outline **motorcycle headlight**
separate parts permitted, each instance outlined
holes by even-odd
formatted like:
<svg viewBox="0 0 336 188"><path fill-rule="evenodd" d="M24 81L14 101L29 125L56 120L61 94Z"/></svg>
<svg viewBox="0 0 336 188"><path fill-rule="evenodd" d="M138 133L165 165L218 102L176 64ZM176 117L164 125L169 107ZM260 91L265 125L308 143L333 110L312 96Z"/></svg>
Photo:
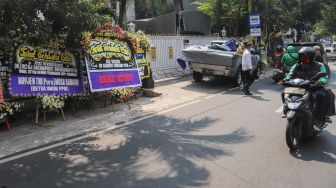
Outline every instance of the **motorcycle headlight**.
<svg viewBox="0 0 336 188"><path fill-rule="evenodd" d="M298 102L293 102L287 103L288 108L291 109L295 109L299 108L299 107L302 103L302 101Z"/></svg>

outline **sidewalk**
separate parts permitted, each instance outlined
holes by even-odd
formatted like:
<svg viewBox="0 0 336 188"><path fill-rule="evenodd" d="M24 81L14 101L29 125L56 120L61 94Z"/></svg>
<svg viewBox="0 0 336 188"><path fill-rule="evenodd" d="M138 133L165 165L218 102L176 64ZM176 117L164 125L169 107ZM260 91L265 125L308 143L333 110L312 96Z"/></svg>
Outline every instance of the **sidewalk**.
<svg viewBox="0 0 336 188"><path fill-rule="evenodd" d="M96 108L95 111L89 111L83 110L76 114L76 117L72 116L70 112L66 113L66 121L63 121L59 114L51 114L48 118L47 124L51 126L47 128L33 124L33 119L24 119L17 121L13 128L13 130L9 132L2 127L0 133L0 158L25 150L41 146L66 139L78 135L107 128L111 128L116 127L120 124L130 121L135 118L159 112L206 96L210 94L214 94L225 90L230 89L230 83L222 80L207 80L202 83L194 83L191 76L181 77L171 79L161 80L156 83L155 91L163 94L160 97L152 98L141 97L135 100L130 101L132 109L130 111L127 104L116 104L116 113L113 113L111 104L104 108ZM269 71L261 77L267 77L271 75Z"/></svg>

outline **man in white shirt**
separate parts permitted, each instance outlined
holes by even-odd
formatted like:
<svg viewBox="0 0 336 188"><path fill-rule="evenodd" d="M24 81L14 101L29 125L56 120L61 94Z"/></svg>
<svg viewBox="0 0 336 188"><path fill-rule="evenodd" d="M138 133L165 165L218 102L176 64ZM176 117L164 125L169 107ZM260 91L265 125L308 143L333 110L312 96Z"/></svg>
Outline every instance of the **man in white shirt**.
<svg viewBox="0 0 336 188"><path fill-rule="evenodd" d="M242 64L243 86L242 91L243 91L245 95L252 95L252 94L249 90L250 87L253 83L255 78L254 78L252 62L251 50L253 46L252 47L252 43L248 42L244 42L244 48L245 48L244 52L242 56Z"/></svg>

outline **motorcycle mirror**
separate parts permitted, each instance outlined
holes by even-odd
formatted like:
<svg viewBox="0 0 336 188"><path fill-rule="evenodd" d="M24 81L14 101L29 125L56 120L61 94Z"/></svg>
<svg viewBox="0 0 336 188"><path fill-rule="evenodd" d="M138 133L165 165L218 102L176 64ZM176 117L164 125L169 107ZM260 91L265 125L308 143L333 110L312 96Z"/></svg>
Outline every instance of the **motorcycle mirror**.
<svg viewBox="0 0 336 188"><path fill-rule="evenodd" d="M314 82L315 81L323 77L327 76L327 73L323 72L319 72L318 74L317 72L317 75L313 77Z"/></svg>

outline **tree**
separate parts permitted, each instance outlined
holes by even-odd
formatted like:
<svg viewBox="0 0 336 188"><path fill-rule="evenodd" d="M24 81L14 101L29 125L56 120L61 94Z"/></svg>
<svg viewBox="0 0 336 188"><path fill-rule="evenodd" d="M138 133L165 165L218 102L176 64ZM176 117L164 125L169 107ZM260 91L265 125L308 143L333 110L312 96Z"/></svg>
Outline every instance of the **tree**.
<svg viewBox="0 0 336 188"><path fill-rule="evenodd" d="M135 11L136 15L136 19L140 19L156 17L173 11L177 11L182 9L183 7L182 1L181 0L177 0L173 1L170 3L169 4L167 0L136 0L135 3L136 10Z"/></svg>
<svg viewBox="0 0 336 188"><path fill-rule="evenodd" d="M191 0L194 4L198 5L198 10L210 16L211 17L211 21L212 29L214 32L221 33L221 30L223 26L226 28L228 35L232 35L237 32L237 28L240 22L236 20L240 20L241 15L242 16L247 13L246 12L242 7L243 3L242 0L207 0L201 1Z"/></svg>
<svg viewBox="0 0 336 188"><path fill-rule="evenodd" d="M123 27L124 23L124 17L126 12L127 0L120 0L120 10L118 18L118 25L122 27Z"/></svg>
<svg viewBox="0 0 336 188"><path fill-rule="evenodd" d="M215 16L215 24L216 32L220 33L221 29L221 22L222 10L222 6L223 0L216 0L215 3L214 11L215 13L214 18Z"/></svg>
<svg viewBox="0 0 336 188"><path fill-rule="evenodd" d="M328 6L324 5L321 14L322 14L322 18L320 22L316 25L315 26L315 30L317 33L324 34L330 34L335 35L336 33L336 3L332 3L334 4L329 4Z"/></svg>
<svg viewBox="0 0 336 188"><path fill-rule="evenodd" d="M1 46L10 46L13 38L20 43L27 43L36 45L46 43L52 39L59 38L63 38L66 46L73 47L80 47L81 32L85 31L92 31L101 23L111 19L111 16L107 15L99 15L98 12L104 5L104 1L100 0L31 0L18 0L14 1L10 0L0 0L0 26Z"/></svg>

